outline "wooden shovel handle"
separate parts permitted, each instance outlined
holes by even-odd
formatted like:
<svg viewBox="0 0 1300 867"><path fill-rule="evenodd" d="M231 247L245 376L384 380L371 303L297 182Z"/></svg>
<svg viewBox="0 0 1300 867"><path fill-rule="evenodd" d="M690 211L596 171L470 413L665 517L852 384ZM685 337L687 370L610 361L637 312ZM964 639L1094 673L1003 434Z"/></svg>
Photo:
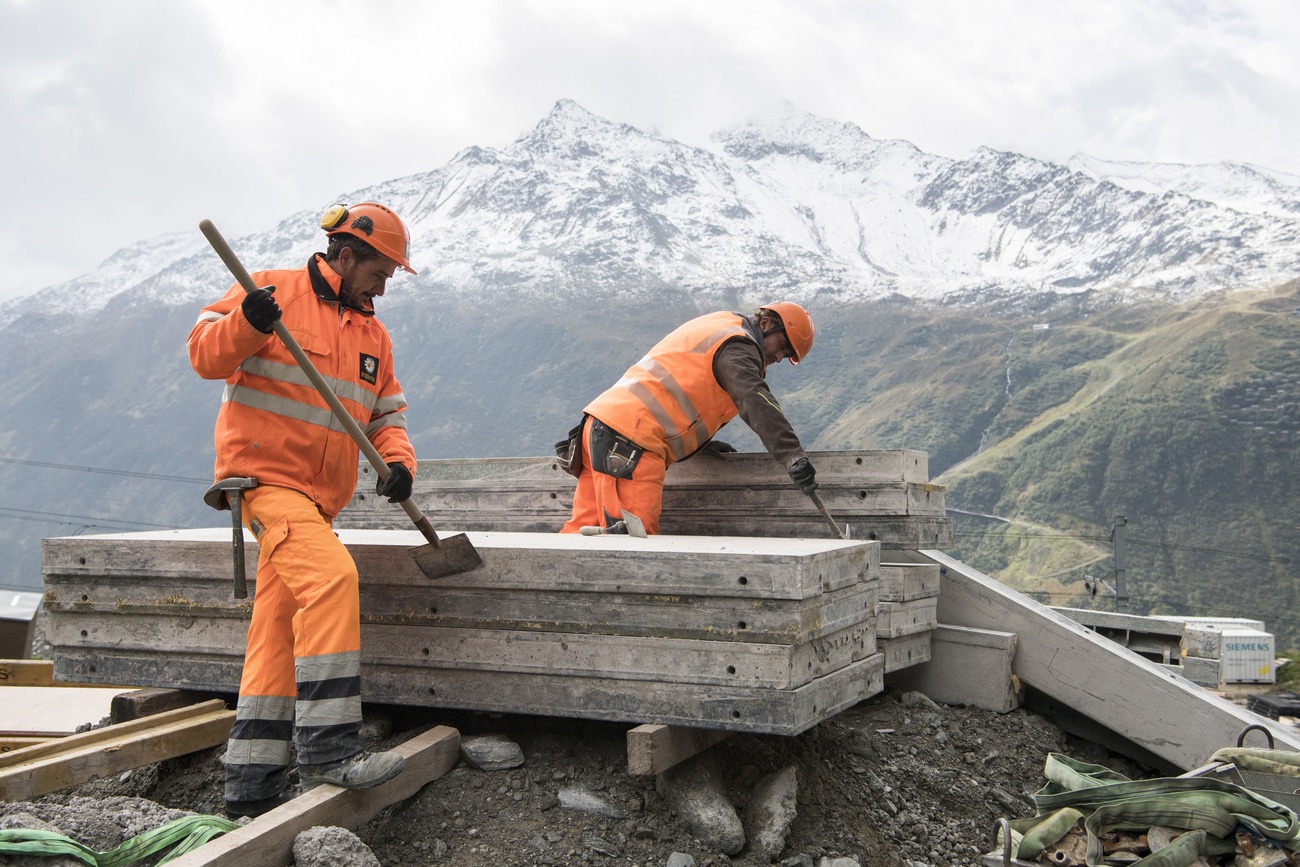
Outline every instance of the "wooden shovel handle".
<svg viewBox="0 0 1300 867"><path fill-rule="evenodd" d="M386 480L390 472L385 462L358 424L347 411L281 320L277 320L273 325L273 330L283 343L378 474L381 480ZM199 228L215 251L246 293L258 288L228 243L210 220L204 219L199 222ZM438 537L413 499L409 497L400 504L428 542L436 547L440 544Z"/></svg>

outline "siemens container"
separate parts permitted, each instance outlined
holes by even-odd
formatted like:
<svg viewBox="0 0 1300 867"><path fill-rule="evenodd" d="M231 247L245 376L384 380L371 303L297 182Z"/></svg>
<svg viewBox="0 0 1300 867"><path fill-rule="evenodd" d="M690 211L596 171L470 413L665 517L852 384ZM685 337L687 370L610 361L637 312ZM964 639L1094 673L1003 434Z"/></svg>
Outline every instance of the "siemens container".
<svg viewBox="0 0 1300 867"><path fill-rule="evenodd" d="M1275 683L1275 648L1274 635L1261 630L1232 628L1222 629L1223 638L1221 660L1224 683Z"/></svg>

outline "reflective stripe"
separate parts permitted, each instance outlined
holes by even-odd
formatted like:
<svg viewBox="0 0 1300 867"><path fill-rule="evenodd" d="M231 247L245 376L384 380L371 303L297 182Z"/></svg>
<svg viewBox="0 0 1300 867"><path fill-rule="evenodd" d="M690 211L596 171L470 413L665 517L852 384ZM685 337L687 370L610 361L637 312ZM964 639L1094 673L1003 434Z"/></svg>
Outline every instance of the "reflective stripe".
<svg viewBox="0 0 1300 867"><path fill-rule="evenodd" d="M301 422L333 430L332 423L337 422L331 410L260 391L245 385L227 385L223 397L223 402L235 403L268 412Z"/></svg>
<svg viewBox="0 0 1300 867"><path fill-rule="evenodd" d="M293 720L295 696L239 696L236 710L238 719L285 720Z"/></svg>
<svg viewBox="0 0 1300 867"><path fill-rule="evenodd" d="M258 356L249 356L239 365L238 370L276 381L301 386L315 390L315 386L297 364L288 364L274 361ZM374 393L352 382L322 375L327 384L340 399L353 401L373 414L377 400Z"/></svg>
<svg viewBox="0 0 1300 867"><path fill-rule="evenodd" d="M408 405L402 391L386 397L380 397L375 400L372 409L372 415L377 416L406 409Z"/></svg>
<svg viewBox="0 0 1300 867"><path fill-rule="evenodd" d="M729 326L718 330L709 335L702 340L690 351L694 353L703 353L707 352L716 344L720 341L732 336L747 336L745 329L740 326Z"/></svg>
<svg viewBox="0 0 1300 867"><path fill-rule="evenodd" d="M381 429L385 427L391 427L406 430L407 426L405 414L396 412L387 414L378 418L373 421L365 428L364 432L368 438L373 438L376 433Z"/></svg>
<svg viewBox="0 0 1300 867"><path fill-rule="evenodd" d="M329 726L351 723L360 723L362 716L362 706L360 694L353 696L313 701L298 701L296 720L299 730L310 727Z"/></svg>
<svg viewBox="0 0 1300 867"><path fill-rule="evenodd" d="M265 765L286 766L290 763L291 753L291 740L243 739L233 738L228 741L227 749L223 759L226 765Z"/></svg>
<svg viewBox="0 0 1300 867"><path fill-rule="evenodd" d="M197 322L213 321L217 321L224 318L224 315L213 311L203 311L199 316Z"/></svg>
<svg viewBox="0 0 1300 867"><path fill-rule="evenodd" d="M295 658L295 678L298 683L329 680L348 677L360 677L360 651L357 650Z"/></svg>
<svg viewBox="0 0 1300 867"><path fill-rule="evenodd" d="M655 420L665 431L668 442L676 460L683 460L687 454L682 448L679 430L662 404L652 395L644 384L636 380L624 377L617 383L615 387L623 387L647 406Z"/></svg>

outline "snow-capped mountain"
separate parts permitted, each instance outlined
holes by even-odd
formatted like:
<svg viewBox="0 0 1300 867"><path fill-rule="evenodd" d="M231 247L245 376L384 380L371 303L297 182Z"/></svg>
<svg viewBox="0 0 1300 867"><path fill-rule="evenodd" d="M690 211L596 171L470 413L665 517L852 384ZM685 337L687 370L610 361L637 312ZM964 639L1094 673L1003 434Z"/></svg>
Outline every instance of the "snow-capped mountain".
<svg viewBox="0 0 1300 867"><path fill-rule="evenodd" d="M573 298L649 297L668 288L705 299L864 300L898 294L929 302L1046 292L1070 294L1090 290L1130 297L1182 299L1221 289L1278 284L1300 273L1300 179L1247 166L1180 167L1110 163L1077 156L1067 167L981 147L961 161L927 154L907 142L874 139L855 126L812 116L791 107L778 121L719 131L705 147L692 146L598 117L564 99L533 130L505 148L468 147L441 168L356 191L346 201L378 200L394 208L410 226L416 278L403 277L403 291L473 297ZM23 313L88 312L127 292L125 301L191 305L215 297L231 280L197 232L134 244L90 273L24 302ZM229 239L250 268L293 266L324 246L316 220L329 201L256 236ZM0 326L19 316L13 304L0 312Z"/></svg>

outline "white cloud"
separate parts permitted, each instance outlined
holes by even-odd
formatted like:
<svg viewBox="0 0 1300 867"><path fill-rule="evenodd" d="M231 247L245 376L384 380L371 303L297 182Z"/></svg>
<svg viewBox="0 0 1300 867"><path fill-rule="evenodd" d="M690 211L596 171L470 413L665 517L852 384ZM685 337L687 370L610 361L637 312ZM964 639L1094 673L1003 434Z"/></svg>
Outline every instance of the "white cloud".
<svg viewBox="0 0 1300 867"><path fill-rule="evenodd" d="M701 145L712 131L789 101L808 111L857 124L875 137L908 139L924 149L956 158L981 144L1062 162L1078 150L1106 159L1190 162L1239 161L1299 173L1300 7L1281 0L1206 0L1202 2L965 0L655 0L485 0L454 2L315 0L48 0L39 4L0 0L0 113L7 127L0 150L11 173L0 248L9 267L0 281L0 300L84 273L121 246L169 230L189 230L206 215L230 236L257 229L365 185L437 167L469 145L503 146L539 121L559 98L571 98L600 115Z"/></svg>

